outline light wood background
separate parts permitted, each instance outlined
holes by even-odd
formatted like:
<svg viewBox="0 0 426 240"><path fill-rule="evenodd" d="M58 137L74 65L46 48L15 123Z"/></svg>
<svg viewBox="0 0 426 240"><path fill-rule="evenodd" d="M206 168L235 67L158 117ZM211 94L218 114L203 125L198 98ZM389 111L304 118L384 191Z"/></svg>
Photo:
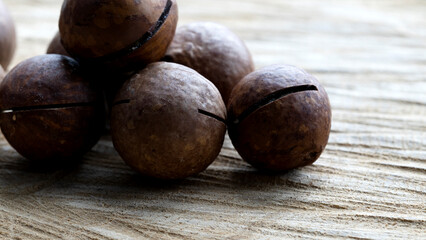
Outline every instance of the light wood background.
<svg viewBox="0 0 426 240"><path fill-rule="evenodd" d="M262 175L243 162L227 139L220 155L213 165L198 176L174 183L154 182L143 178L128 168L120 159L107 136L85 157L83 163L73 169L49 170L36 168L18 155L1 136L0 143L0 238L29 239L137 239L141 238L162 239L281 239L288 238L321 239L335 238L354 239L426 239L426 2L422 0L243 0L179 0L180 14L180 25L194 21L214 21L227 25L246 41L253 54L257 68L274 63L288 63L304 68L318 77L328 91L333 109L332 133L326 151L314 165L274 176ZM19 44L13 65L24 59L44 52L50 39L56 33L61 0L4 0L14 16L17 26Z"/></svg>

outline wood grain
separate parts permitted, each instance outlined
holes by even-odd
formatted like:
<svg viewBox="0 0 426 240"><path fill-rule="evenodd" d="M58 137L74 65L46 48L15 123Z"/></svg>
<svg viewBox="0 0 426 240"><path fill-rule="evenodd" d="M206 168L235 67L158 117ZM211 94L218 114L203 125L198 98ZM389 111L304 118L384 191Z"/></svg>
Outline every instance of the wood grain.
<svg viewBox="0 0 426 240"><path fill-rule="evenodd" d="M257 172L241 160L227 138L220 155L213 165L200 175L177 182L155 182L141 177L128 168L117 155L108 136L104 137L79 165L65 169L51 169L35 166L21 157L1 137L0 145L0 239L275 239L292 238L317 239L426 239L426 13L426 3L422 0L390 0L384 1L350 0L345 1L285 0L180 0L180 25L194 21L214 21L227 25L246 41L253 54L257 68L274 63L288 63L304 68L318 77L329 93L333 111L332 133L326 151L314 165L273 176ZM4 0L16 20L19 40L18 50L12 66L26 58L43 53L56 31L61 2L57 0Z"/></svg>

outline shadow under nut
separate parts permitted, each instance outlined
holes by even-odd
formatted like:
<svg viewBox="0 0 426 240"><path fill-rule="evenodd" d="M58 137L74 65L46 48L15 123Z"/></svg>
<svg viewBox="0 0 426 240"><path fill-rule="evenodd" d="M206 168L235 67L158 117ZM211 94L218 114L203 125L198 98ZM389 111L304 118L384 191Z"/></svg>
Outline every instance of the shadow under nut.
<svg viewBox="0 0 426 240"><path fill-rule="evenodd" d="M160 62L149 65L125 83L117 95L112 109L111 122L112 134L114 145L127 164L144 175L164 179L181 179L199 173L208 167L215 159L219 153L223 143L226 127L223 121L199 112L199 108L222 119L226 119L226 109L218 91L208 80L189 68L176 64Z"/></svg>

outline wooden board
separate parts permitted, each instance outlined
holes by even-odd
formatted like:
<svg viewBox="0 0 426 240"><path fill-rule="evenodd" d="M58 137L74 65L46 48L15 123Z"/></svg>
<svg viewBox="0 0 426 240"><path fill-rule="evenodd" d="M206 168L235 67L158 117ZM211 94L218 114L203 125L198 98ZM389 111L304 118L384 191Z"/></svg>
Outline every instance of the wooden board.
<svg viewBox="0 0 426 240"><path fill-rule="evenodd" d="M315 239L426 239L426 5L423 0L388 0L384 1L352 0L343 1L331 0L244 0L179 0L180 12L180 25L194 21L214 21L227 25L246 41L253 54L257 68L274 63L288 63L304 68L318 77L329 93L333 109L333 124L329 143L325 152L315 164L280 175L270 176L259 173L242 161L227 138L220 156L206 171L197 176L173 183L155 182L142 178L126 166L115 151L109 137L105 136L93 150L85 156L82 164L72 169L57 170L36 168L21 157L1 137L0 144L0 239L15 239L138 239L142 238L163 239L277 239L292 238ZM17 23L19 46L13 65L26 58L43 53L56 30L61 0L4 0L9 7Z"/></svg>

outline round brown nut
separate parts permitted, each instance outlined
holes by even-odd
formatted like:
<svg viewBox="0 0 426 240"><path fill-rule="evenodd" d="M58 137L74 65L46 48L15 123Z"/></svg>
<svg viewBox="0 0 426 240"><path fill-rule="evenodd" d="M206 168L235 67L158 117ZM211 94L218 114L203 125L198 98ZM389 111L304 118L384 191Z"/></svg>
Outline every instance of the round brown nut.
<svg viewBox="0 0 426 240"><path fill-rule="evenodd" d="M207 22L198 22L179 27L171 44L165 56L164 60L185 65L195 70L215 84L219 90L226 105L233 88L241 79L254 70L254 66L251 55L243 41L226 27L215 23Z"/></svg>
<svg viewBox="0 0 426 240"><path fill-rule="evenodd" d="M115 70L139 68L143 65L157 61L163 57L175 33L178 16L177 4L175 0L113 0L109 1L87 0L83 1L77 0L68 0L63 2L59 23L60 32L63 45L69 54L85 65L102 66L107 66Z"/></svg>
<svg viewBox="0 0 426 240"><path fill-rule="evenodd" d="M31 58L20 63L7 74L0 86L0 124L2 132L12 147L23 156L29 159L40 161L75 160L91 149L93 145L97 142L104 127L103 103L99 93L92 88L90 84L81 77L78 63L71 58L61 55L49 54Z"/></svg>
<svg viewBox="0 0 426 240"><path fill-rule="evenodd" d="M273 65L247 75L233 90L228 104L229 134L234 146L243 159L255 167L263 170L278 171L287 170L311 164L318 159L327 144L331 126L331 110L327 93L314 77L303 70L290 65Z"/></svg>
<svg viewBox="0 0 426 240"><path fill-rule="evenodd" d="M65 49L62 44L60 34L61 33L57 32L54 37L49 44L49 45L46 52L48 54L58 54L71 57L67 51Z"/></svg>
<svg viewBox="0 0 426 240"><path fill-rule="evenodd" d="M15 52L16 44L16 36L14 23L7 9L2 0L0 0L0 65L2 65L4 69L7 69L12 59Z"/></svg>
<svg viewBox="0 0 426 240"><path fill-rule="evenodd" d="M222 146L226 129L224 120L226 116L226 109L219 92L214 85L195 71L184 66L172 63L158 62L149 65L126 82L116 96L111 116L111 129L114 146L127 164L144 175L162 179L181 179L199 173L208 167L218 155Z"/></svg>

